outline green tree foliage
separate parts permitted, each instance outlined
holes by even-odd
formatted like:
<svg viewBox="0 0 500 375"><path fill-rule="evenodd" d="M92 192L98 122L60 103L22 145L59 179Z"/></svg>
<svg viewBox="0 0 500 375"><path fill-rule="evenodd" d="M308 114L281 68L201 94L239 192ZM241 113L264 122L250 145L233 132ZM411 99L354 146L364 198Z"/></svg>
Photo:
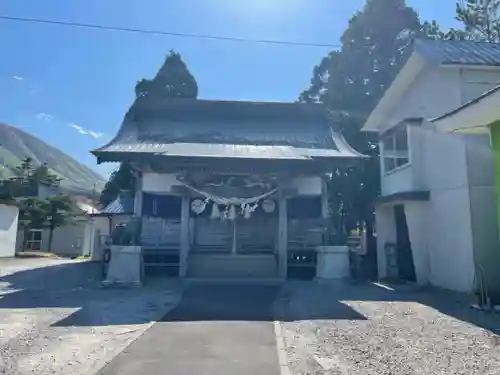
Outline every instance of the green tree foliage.
<svg viewBox="0 0 500 375"><path fill-rule="evenodd" d="M330 53L314 68L310 87L300 95L299 101L321 103L331 110L333 123L337 124L348 142L361 153L371 156L363 165L344 168L338 168L332 177L329 187L331 210L340 213L340 224L347 230L353 229L357 223L365 222L370 233L374 219L374 200L380 193L380 175L377 140L375 136L369 133L360 132L361 127L400 69L408 55L411 38L417 36L437 39L445 37L435 22L420 22L417 13L402 0L367 0L364 8L353 16L341 38L341 48Z"/></svg>
<svg viewBox="0 0 500 375"><path fill-rule="evenodd" d="M465 30L465 38L481 41L492 42L500 42L500 25L499 20L500 0L462 0L457 2L456 7L456 19L464 24Z"/></svg>
<svg viewBox="0 0 500 375"><path fill-rule="evenodd" d="M120 164L119 168L117 170L113 171L100 196L100 203L102 207L105 207L118 197L122 191L126 191L132 193L135 191L136 178L133 170L130 163L125 162Z"/></svg>
<svg viewBox="0 0 500 375"><path fill-rule="evenodd" d="M84 214L77 206L71 197L65 194L60 194L45 198L29 198L19 201L19 228L24 231L24 239L26 239L26 234L29 229L38 229L49 228L49 236L48 251L52 251L52 240L54 236L54 230L59 227L66 225L73 224L78 216Z"/></svg>
<svg viewBox="0 0 500 375"><path fill-rule="evenodd" d="M50 252L52 248L53 237L53 233L56 228L74 223L77 217L83 213L76 205L70 196L63 194L58 195L45 198L39 198L35 197L25 199L19 202L20 213L19 214L19 224L20 228L25 230L25 234L31 229L38 229L49 228L49 234L48 251Z"/></svg>
<svg viewBox="0 0 500 375"><path fill-rule="evenodd" d="M31 157L27 156L22 160L20 165L16 167L17 172L18 172L21 177L29 178L32 176L34 169L33 163L33 159Z"/></svg>
<svg viewBox="0 0 500 375"><path fill-rule="evenodd" d="M40 229L45 227L46 221L46 214L44 210L40 199L36 197L32 197L25 199L18 202L19 210L19 228L26 231L32 229Z"/></svg>
<svg viewBox="0 0 500 375"><path fill-rule="evenodd" d="M167 55L162 66L152 80L142 79L137 83L135 89L136 97L165 98L169 99L178 98L196 98L198 95L198 87L195 79L182 59L181 55L175 51L171 50Z"/></svg>
<svg viewBox="0 0 500 375"><path fill-rule="evenodd" d="M52 173L46 163L35 167L32 158L26 157L16 169L18 173L18 177L5 180L0 180L0 199L12 201L16 202L20 209L19 216L19 227L27 232L27 230L34 229L49 228L49 251L51 250L53 235L53 231L58 227L72 223L77 215L82 214L70 196L63 194L42 198L36 196L38 192L30 188L35 187L41 184L56 186L60 183L61 179Z"/></svg>
<svg viewBox="0 0 500 375"><path fill-rule="evenodd" d="M82 214L70 196L62 194L58 194L58 195L39 200L38 206L45 217L45 225L49 230L48 251L50 252L52 248L53 237L53 233L56 228L66 225L73 224L75 221L77 216Z"/></svg>
<svg viewBox="0 0 500 375"><path fill-rule="evenodd" d="M190 98L196 99L198 95L198 86L196 80L189 70L179 53L171 50L167 55L163 64L160 68L153 80L143 79L138 82L135 88L136 98L146 98L144 100ZM113 201L123 191L134 192L136 181L132 166L128 163L122 163L118 169L112 173L101 194L100 199L100 203L104 207ZM133 104L129 112L135 108Z"/></svg>
<svg viewBox="0 0 500 375"><path fill-rule="evenodd" d="M36 195L40 184L47 185L56 188L59 186L61 179L54 174L50 172L48 165L44 163L38 166L33 166L33 160L31 157L25 157L22 161L20 165L15 168L17 172L17 177L5 179L0 178L0 198L7 200L11 200L16 198L32 196Z"/></svg>
<svg viewBox="0 0 500 375"><path fill-rule="evenodd" d="M62 179L50 171L47 163L44 163L39 166L35 168L32 174L32 179L35 183L39 183L47 185L54 187L58 187Z"/></svg>

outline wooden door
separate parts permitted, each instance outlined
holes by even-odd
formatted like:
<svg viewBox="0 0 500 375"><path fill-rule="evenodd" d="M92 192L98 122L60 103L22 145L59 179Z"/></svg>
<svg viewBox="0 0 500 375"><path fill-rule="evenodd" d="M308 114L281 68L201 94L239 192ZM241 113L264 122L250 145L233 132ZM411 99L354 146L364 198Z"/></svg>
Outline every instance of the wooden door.
<svg viewBox="0 0 500 375"><path fill-rule="evenodd" d="M194 220L194 229L195 230L193 251L197 252L208 253L230 253L232 248L233 236L233 223L228 220L218 220L220 219L213 220L209 218L199 217Z"/></svg>
<svg viewBox="0 0 500 375"><path fill-rule="evenodd" d="M404 206L405 205L395 205L394 210L396 229L396 240L397 254L398 274L401 279L414 282L416 281L416 277L411 245Z"/></svg>
<svg viewBox="0 0 500 375"><path fill-rule="evenodd" d="M236 252L240 254L254 254L273 253L276 251L278 230L278 222L277 217L258 217L247 219L243 218L239 218L235 221L236 243Z"/></svg>

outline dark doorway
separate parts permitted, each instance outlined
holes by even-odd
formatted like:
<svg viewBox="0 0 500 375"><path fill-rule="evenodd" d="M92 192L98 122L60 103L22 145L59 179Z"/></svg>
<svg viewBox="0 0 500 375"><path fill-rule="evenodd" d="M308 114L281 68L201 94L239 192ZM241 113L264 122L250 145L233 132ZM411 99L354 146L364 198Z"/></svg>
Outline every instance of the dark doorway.
<svg viewBox="0 0 500 375"><path fill-rule="evenodd" d="M405 205L395 205L394 208L396 231L397 261L399 278L406 281L416 282L416 277L409 234L404 206Z"/></svg>

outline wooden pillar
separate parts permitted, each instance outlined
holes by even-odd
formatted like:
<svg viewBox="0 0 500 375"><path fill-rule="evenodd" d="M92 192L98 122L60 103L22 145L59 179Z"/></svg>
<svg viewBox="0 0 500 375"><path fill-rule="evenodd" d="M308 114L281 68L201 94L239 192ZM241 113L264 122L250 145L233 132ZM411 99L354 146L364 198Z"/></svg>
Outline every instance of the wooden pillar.
<svg viewBox="0 0 500 375"><path fill-rule="evenodd" d="M179 277L185 277L187 274L187 265L189 249L189 218L189 211L190 201L188 195L183 195L182 198L181 213L180 250Z"/></svg>
<svg viewBox="0 0 500 375"><path fill-rule="evenodd" d="M278 201L279 218L278 221L278 263L279 275L282 279L287 277L288 250L287 248L288 243L287 228L287 199L282 189L280 189Z"/></svg>
<svg viewBox="0 0 500 375"><path fill-rule="evenodd" d="M321 204L322 218L327 219L329 216L329 209L328 194L328 190L327 183L325 178L323 178L322 181L322 189Z"/></svg>
<svg viewBox="0 0 500 375"><path fill-rule="evenodd" d="M237 223L236 219L235 219L231 221L233 232L232 240L232 244L231 253L233 256L237 254L237 226L236 228Z"/></svg>
<svg viewBox="0 0 500 375"><path fill-rule="evenodd" d="M137 216L142 216L143 196L142 183L142 179L139 175L139 177L137 177L137 180L135 188L134 205L134 215Z"/></svg>
<svg viewBox="0 0 500 375"><path fill-rule="evenodd" d="M326 245L330 234L329 232L331 227L329 224L328 220L330 216L328 188L327 184L326 177L322 178L321 202L321 216L324 220L325 230L322 236L322 245Z"/></svg>

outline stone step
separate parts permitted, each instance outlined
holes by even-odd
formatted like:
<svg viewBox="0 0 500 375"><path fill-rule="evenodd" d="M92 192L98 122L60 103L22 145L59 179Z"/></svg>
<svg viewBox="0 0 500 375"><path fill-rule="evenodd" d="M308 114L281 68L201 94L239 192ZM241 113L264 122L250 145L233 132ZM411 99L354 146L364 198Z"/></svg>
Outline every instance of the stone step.
<svg viewBox="0 0 500 375"><path fill-rule="evenodd" d="M243 279L252 278L257 278L262 279L278 277L278 268L277 259L274 255L270 254L232 255L234 254L189 254L188 263L187 276L191 278Z"/></svg>

